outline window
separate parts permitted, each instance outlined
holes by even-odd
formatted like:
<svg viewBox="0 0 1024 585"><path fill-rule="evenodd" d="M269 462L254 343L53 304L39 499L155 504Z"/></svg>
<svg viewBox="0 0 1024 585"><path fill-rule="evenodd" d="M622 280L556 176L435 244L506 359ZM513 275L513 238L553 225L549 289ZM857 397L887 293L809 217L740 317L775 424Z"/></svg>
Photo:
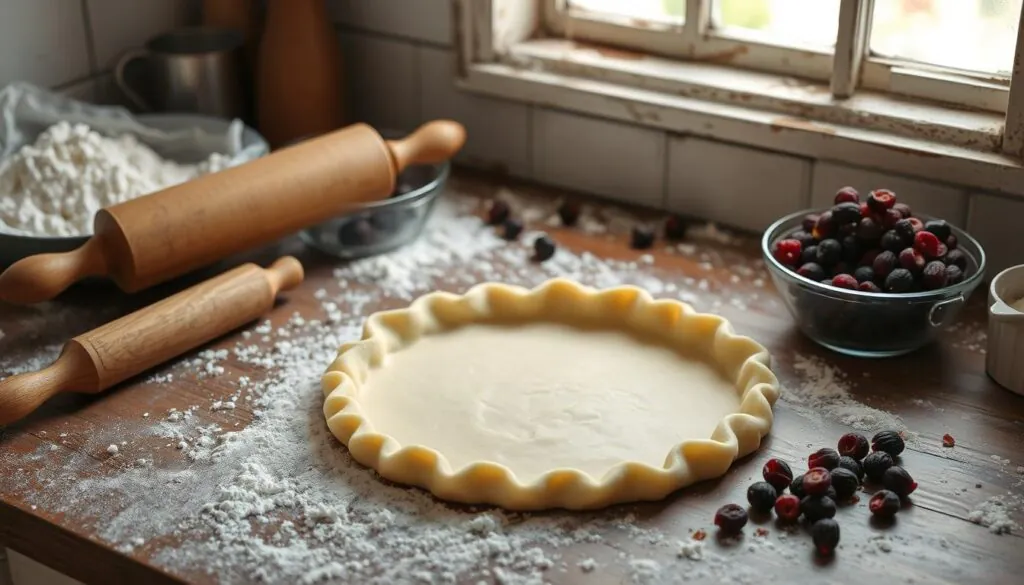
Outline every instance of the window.
<svg viewBox="0 0 1024 585"><path fill-rule="evenodd" d="M546 0L545 21L554 33L573 39L603 43L667 57L704 61L710 59L740 67L830 82L835 96L845 99L858 88L882 91L996 112L1006 112L1009 84L1023 0Z"/></svg>

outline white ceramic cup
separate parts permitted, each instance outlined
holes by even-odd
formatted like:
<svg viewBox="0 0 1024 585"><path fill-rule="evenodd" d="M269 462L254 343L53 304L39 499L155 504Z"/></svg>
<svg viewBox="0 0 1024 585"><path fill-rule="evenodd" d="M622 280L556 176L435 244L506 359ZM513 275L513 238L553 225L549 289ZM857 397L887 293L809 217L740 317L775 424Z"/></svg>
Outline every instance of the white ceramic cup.
<svg viewBox="0 0 1024 585"><path fill-rule="evenodd" d="M1014 309L1011 305L1024 297L1024 265L1017 265L1004 270L993 279L989 288L988 330L987 341L986 370L991 378L1005 388L1018 394L1024 395L1024 312Z"/></svg>

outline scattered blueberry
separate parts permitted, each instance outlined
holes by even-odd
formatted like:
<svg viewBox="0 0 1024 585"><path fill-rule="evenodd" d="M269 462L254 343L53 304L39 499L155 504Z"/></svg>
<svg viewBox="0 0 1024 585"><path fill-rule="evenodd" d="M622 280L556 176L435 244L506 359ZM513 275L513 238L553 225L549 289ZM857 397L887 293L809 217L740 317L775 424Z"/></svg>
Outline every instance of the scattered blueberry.
<svg viewBox="0 0 1024 585"><path fill-rule="evenodd" d="M816 467L811 469L803 475L802 484L803 492L809 496L822 496L826 494L831 484L831 475L828 469L820 467Z"/></svg>
<svg viewBox="0 0 1024 585"><path fill-rule="evenodd" d="M503 226L503 231L502 236L505 240L512 241L516 240L523 230L523 226L521 222L511 218L504 221Z"/></svg>
<svg viewBox="0 0 1024 585"><path fill-rule="evenodd" d="M835 517L836 511L836 506L834 501L827 496L816 496L808 495L801 499L800 506L801 513L810 522L816 522L822 519Z"/></svg>
<svg viewBox="0 0 1024 585"><path fill-rule="evenodd" d="M801 513L801 499L795 495L786 494L778 497L775 503L774 509L779 519L785 522L795 522L799 517Z"/></svg>
<svg viewBox="0 0 1024 585"><path fill-rule="evenodd" d="M837 452L842 456L849 456L858 461L863 459L870 452L870 445L866 437L859 433L848 433L839 438Z"/></svg>
<svg viewBox="0 0 1024 585"><path fill-rule="evenodd" d="M567 226L574 226L578 221L582 210L582 206L578 201L572 200L566 200L559 206L558 213L562 225Z"/></svg>
<svg viewBox="0 0 1024 585"><path fill-rule="evenodd" d="M807 495L803 489L803 482L804 474L794 477L789 487L791 493L799 498L801 498Z"/></svg>
<svg viewBox="0 0 1024 585"><path fill-rule="evenodd" d="M784 491L793 479L793 474L788 464L780 459L772 458L767 461L762 470L763 479L780 491Z"/></svg>
<svg viewBox="0 0 1024 585"><path fill-rule="evenodd" d="M775 504L777 497L777 490L770 484L764 481L760 481L749 486L747 492L747 499L752 509L763 513L771 511Z"/></svg>
<svg viewBox="0 0 1024 585"><path fill-rule="evenodd" d="M881 431L873 436L871 440L872 451L880 451L885 452L894 457L898 456L905 448L905 443L901 435L895 431Z"/></svg>
<svg viewBox="0 0 1024 585"><path fill-rule="evenodd" d="M714 520L715 525L724 533L730 535L739 533L746 524L748 520L748 515L746 511L743 507L736 504L727 504L718 509L715 515Z"/></svg>
<svg viewBox="0 0 1024 585"><path fill-rule="evenodd" d="M839 465L840 455L836 450L826 447L818 450L811 454L808 458L808 468L823 468L830 471L834 469Z"/></svg>
<svg viewBox="0 0 1024 585"><path fill-rule="evenodd" d="M822 556L832 556L840 540L840 528L838 523L832 518L826 518L815 522L811 528L811 536L817 553Z"/></svg>
<svg viewBox="0 0 1024 585"><path fill-rule="evenodd" d="M893 457L884 451L875 451L866 456L862 463L865 474L867 478L876 483L880 483L886 470L894 465Z"/></svg>
<svg viewBox="0 0 1024 585"><path fill-rule="evenodd" d="M850 500L860 486L860 480L854 472L842 467L838 467L831 472L831 478L832 486L836 492L838 502L846 502Z"/></svg>
<svg viewBox="0 0 1024 585"><path fill-rule="evenodd" d="M534 255L534 261L543 262L551 258L554 254L556 250L556 244L551 238L546 235L540 235L533 241Z"/></svg>
<svg viewBox="0 0 1024 585"><path fill-rule="evenodd" d="M894 465L885 470L882 480L882 485L888 490L892 491L902 498L906 497L910 494L915 491L918 485L906 470L901 467Z"/></svg>
<svg viewBox="0 0 1024 585"><path fill-rule="evenodd" d="M655 235L653 230L646 226L638 225L633 227L631 234L631 240L630 244L633 249L644 250L652 247L655 239ZM793 262L794 263L799 260L799 251ZM792 240L785 240L779 244L790 241Z"/></svg>
<svg viewBox="0 0 1024 585"><path fill-rule="evenodd" d="M685 219L681 215L673 214L668 217L664 226L664 234L665 238L671 241L678 241L684 239L687 231L688 225ZM804 232L809 234L809 230L805 227Z"/></svg>
<svg viewBox="0 0 1024 585"><path fill-rule="evenodd" d="M511 211L508 203L501 200L494 200L488 209L486 221L488 225L499 225L509 218Z"/></svg>
<svg viewBox="0 0 1024 585"><path fill-rule="evenodd" d="M902 505L900 497L895 493L891 491L883 489L876 492L869 500L868 507L872 515L887 519L894 517L899 511Z"/></svg>
<svg viewBox="0 0 1024 585"><path fill-rule="evenodd" d="M858 481L862 481L864 476L863 468L860 462L853 457L844 455L840 459L839 468L845 469L853 473L857 477Z"/></svg>

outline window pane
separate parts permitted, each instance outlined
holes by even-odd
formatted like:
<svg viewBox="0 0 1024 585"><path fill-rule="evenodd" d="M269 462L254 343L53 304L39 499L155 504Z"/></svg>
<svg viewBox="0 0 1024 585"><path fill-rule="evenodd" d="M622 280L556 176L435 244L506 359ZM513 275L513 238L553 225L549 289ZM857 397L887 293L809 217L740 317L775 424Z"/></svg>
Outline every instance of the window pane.
<svg viewBox="0 0 1024 585"><path fill-rule="evenodd" d="M569 5L573 8L609 14L619 15L643 20L666 21L675 24L682 24L685 14L685 0L571 0Z"/></svg>
<svg viewBox="0 0 1024 585"><path fill-rule="evenodd" d="M787 45L810 46L821 48L834 46L837 34L840 0L713 0L713 23L716 28L729 29L746 29L766 38L770 42Z"/></svg>
<svg viewBox="0 0 1024 585"><path fill-rule="evenodd" d="M871 35L871 50L879 55L986 73L1008 74L1012 67L1022 0L875 0L874 18Z"/></svg>

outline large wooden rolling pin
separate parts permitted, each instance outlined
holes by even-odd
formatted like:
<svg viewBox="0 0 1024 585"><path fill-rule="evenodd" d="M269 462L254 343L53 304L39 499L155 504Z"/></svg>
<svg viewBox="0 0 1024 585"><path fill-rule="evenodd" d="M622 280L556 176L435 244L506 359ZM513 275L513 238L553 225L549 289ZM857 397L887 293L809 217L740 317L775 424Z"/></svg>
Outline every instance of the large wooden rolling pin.
<svg viewBox="0 0 1024 585"><path fill-rule="evenodd" d="M68 253L35 255L17 262L0 275L0 300L23 305L51 299L76 281L89 276L110 276L123 291L135 292L239 252L264 244L351 210L355 205L388 197L394 189L397 174L409 165L439 163L452 157L465 142L464 128L452 120L431 121L400 141L386 141L371 127L360 123L274 152L254 161L101 210L94 218L94 235L79 248Z"/></svg>
<svg viewBox="0 0 1024 585"><path fill-rule="evenodd" d="M26 416L58 392L97 393L252 321L271 309L278 291L292 289L303 281L303 267L294 257L282 257L266 270L253 264L245 264L142 309L71 339L53 364L40 371L16 375L0 381L0 425L12 423Z"/></svg>

